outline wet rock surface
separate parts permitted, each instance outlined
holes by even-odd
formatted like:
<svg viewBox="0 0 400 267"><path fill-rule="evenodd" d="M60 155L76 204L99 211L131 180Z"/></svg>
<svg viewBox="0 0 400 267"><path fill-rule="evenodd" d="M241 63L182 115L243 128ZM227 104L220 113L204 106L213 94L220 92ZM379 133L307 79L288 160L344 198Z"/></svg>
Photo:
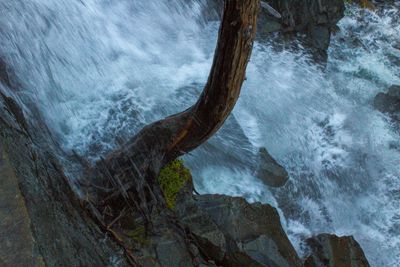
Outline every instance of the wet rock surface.
<svg viewBox="0 0 400 267"><path fill-rule="evenodd" d="M285 185L289 178L288 174L284 167L279 164L268 152L266 148L261 148L259 152L259 167L257 173L257 177L263 181L267 185L273 187L280 187Z"/></svg>
<svg viewBox="0 0 400 267"><path fill-rule="evenodd" d="M178 199L176 210L177 216L185 226L189 228L192 233L196 238L200 251L219 266L294 266L303 266L301 261L285 233L281 225L279 216L276 209L266 204L257 203L251 204L242 198L232 197L221 195L192 195L193 184L188 184L182 191Z"/></svg>
<svg viewBox="0 0 400 267"><path fill-rule="evenodd" d="M24 198L19 188L18 179L8 159L8 155L0 143L0 230L0 266L44 266L43 258L38 254L37 247L35 244L34 235L30 225L31 223Z"/></svg>
<svg viewBox="0 0 400 267"><path fill-rule="evenodd" d="M324 0L320 1L306 0L308 1L300 0L273 0L269 1L270 5L280 13L282 17L278 18L272 16L264 11L265 22L262 20L260 27L263 28L263 25L280 23L280 30L285 33L295 32L304 33L307 37L308 45L314 49L316 54L322 58L326 58L326 50L328 49L330 42L330 36L333 30L340 19L343 18L345 8L343 0Z"/></svg>
<svg viewBox="0 0 400 267"><path fill-rule="evenodd" d="M274 34L279 33L278 42L284 44L296 40L300 40L305 46L310 48L311 55L316 62L325 62L327 59L327 50L330 43L331 35L337 28L337 24L344 16L345 7L344 0L323 0L319 1L309 0L271 0L263 2L272 8L262 8L258 23L258 37L264 39L269 39ZM208 19L216 19L218 12L222 11L223 0L217 1L208 1L206 12Z"/></svg>
<svg viewBox="0 0 400 267"><path fill-rule="evenodd" d="M0 262L5 266L107 266L114 261L125 262L120 255L120 248L104 235L98 227L89 217L80 204L72 190L59 161L55 158L55 152L48 148L49 137L44 135L45 130L32 127L29 132L36 133L32 136L27 135L13 112L8 111L11 99L5 99L4 94L0 99L0 141L2 160L0 171L1 184L0 189L1 202L0 213L1 230L0 239ZM18 106L14 101L13 105Z"/></svg>
<svg viewBox="0 0 400 267"><path fill-rule="evenodd" d="M217 195L206 195L204 196L199 196L195 198L201 210L210 216L213 222L218 226L220 230L237 248L236 253L242 253L254 261L262 266L302 266L301 261L283 230L278 213L274 208L268 205L259 203L249 204L243 199ZM229 252L227 256L229 259Z"/></svg>
<svg viewBox="0 0 400 267"><path fill-rule="evenodd" d="M343 0L324 0L320 1L306 0L274 0L272 1L268 1L274 9L278 11L281 14L282 18L277 18L263 12L264 16L261 16L260 31L265 33L280 31L285 34L301 33L305 35L304 44L309 47L314 58L317 62L322 61L326 61L327 57L327 50L329 46L332 32L337 28L336 24L344 17L344 12L345 8ZM278 23L281 27L277 27Z"/></svg>
<svg viewBox="0 0 400 267"><path fill-rule="evenodd" d="M360 246L354 238L350 236L340 237L328 234L322 234L306 240L307 245L311 248L311 255L305 260L305 267L368 267L370 266Z"/></svg>

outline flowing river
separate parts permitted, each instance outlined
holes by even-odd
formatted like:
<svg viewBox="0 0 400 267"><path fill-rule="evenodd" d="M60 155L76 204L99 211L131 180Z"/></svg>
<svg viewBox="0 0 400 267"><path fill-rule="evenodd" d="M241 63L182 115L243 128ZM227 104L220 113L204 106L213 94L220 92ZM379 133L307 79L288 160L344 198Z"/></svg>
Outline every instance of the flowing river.
<svg viewBox="0 0 400 267"><path fill-rule="evenodd" d="M272 41L256 41L241 97L231 117L220 131L206 144L184 158L194 175L197 190L202 193L219 193L245 197L249 200L269 203L278 208L284 228L300 254L304 253L302 243L305 238L324 232L354 236L361 245L373 267L400 267L400 129L386 116L373 109L371 103L375 95L393 84L400 84L400 6L394 5L386 10L375 13L348 6L345 17L339 24L340 30L333 37L325 71L311 63L305 49L294 51L275 49ZM0 0L0 57L12 68L19 83L18 90L5 92L24 103L27 110L37 108L57 140L66 151L76 150L79 154L94 160L105 154L117 145L117 139L125 139L134 134L145 124L186 108L194 102L206 81L211 64L219 25L218 21L204 20L205 1L165 0L145 1L125 0ZM291 179L283 188L270 189L254 176L255 160L259 147L266 147L273 157L288 170Z"/></svg>

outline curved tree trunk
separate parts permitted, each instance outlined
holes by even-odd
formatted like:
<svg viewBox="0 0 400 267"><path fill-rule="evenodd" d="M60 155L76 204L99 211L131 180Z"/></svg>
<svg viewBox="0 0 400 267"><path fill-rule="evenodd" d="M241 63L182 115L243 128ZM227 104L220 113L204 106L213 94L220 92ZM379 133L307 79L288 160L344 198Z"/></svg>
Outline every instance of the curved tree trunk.
<svg viewBox="0 0 400 267"><path fill-rule="evenodd" d="M220 128L231 112L239 96L245 76L246 69L251 53L256 31L256 22L260 4L260 0L226 0L216 51L207 84L197 102L187 110L151 124L145 127L135 136L120 148L111 153L107 157L96 164L95 172L100 171L108 177L112 186L119 188L118 194L122 194L125 198L129 197L128 191L133 192L133 196L141 209L147 214L147 204L152 203L165 203L160 197L158 185L155 181L161 167L178 157L196 148L208 139Z"/></svg>

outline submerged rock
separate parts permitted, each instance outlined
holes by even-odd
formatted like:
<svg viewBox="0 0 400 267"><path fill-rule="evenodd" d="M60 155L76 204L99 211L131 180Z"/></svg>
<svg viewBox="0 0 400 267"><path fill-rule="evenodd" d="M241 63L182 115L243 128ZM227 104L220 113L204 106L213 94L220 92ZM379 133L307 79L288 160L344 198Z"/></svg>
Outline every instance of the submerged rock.
<svg viewBox="0 0 400 267"><path fill-rule="evenodd" d="M305 260L305 267L368 267L370 266L366 258L362 249L355 239L351 236L339 237L335 235L326 234L322 234L305 241L311 250L311 255Z"/></svg>
<svg viewBox="0 0 400 267"><path fill-rule="evenodd" d="M389 88L389 89L387 93L378 93L374 99L374 100L373 104L376 109L383 113L386 113L393 117L396 120L400 120L400 86L398 85L394 85Z"/></svg>
<svg viewBox="0 0 400 267"><path fill-rule="evenodd" d="M400 99L400 85L393 85L389 88L388 93L388 95L394 97L398 99Z"/></svg>
<svg viewBox="0 0 400 267"><path fill-rule="evenodd" d="M276 161L268 152L265 148L261 148L259 152L260 160L259 167L257 171L257 177L263 181L267 185L273 187L280 187L285 185L289 178L289 176L285 168L278 163Z"/></svg>

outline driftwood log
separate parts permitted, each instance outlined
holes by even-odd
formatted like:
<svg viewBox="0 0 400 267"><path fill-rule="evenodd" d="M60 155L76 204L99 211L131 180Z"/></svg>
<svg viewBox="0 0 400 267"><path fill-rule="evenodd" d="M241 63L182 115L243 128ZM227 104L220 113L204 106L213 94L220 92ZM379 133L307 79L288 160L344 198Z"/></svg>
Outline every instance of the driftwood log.
<svg viewBox="0 0 400 267"><path fill-rule="evenodd" d="M100 177L105 178L103 183L95 188L102 188L101 192L106 193L108 199L122 197L134 202L136 207L144 215L152 213L148 208L157 206L162 207L166 204L155 179L163 166L178 157L194 149L206 141L222 126L237 102L245 76L246 68L251 55L256 32L257 17L260 6L260 0L226 0L212 67L205 87L197 102L187 110L148 125L126 143L98 162L92 170L92 177L96 177L96 184ZM99 199L105 199L103 194Z"/></svg>

